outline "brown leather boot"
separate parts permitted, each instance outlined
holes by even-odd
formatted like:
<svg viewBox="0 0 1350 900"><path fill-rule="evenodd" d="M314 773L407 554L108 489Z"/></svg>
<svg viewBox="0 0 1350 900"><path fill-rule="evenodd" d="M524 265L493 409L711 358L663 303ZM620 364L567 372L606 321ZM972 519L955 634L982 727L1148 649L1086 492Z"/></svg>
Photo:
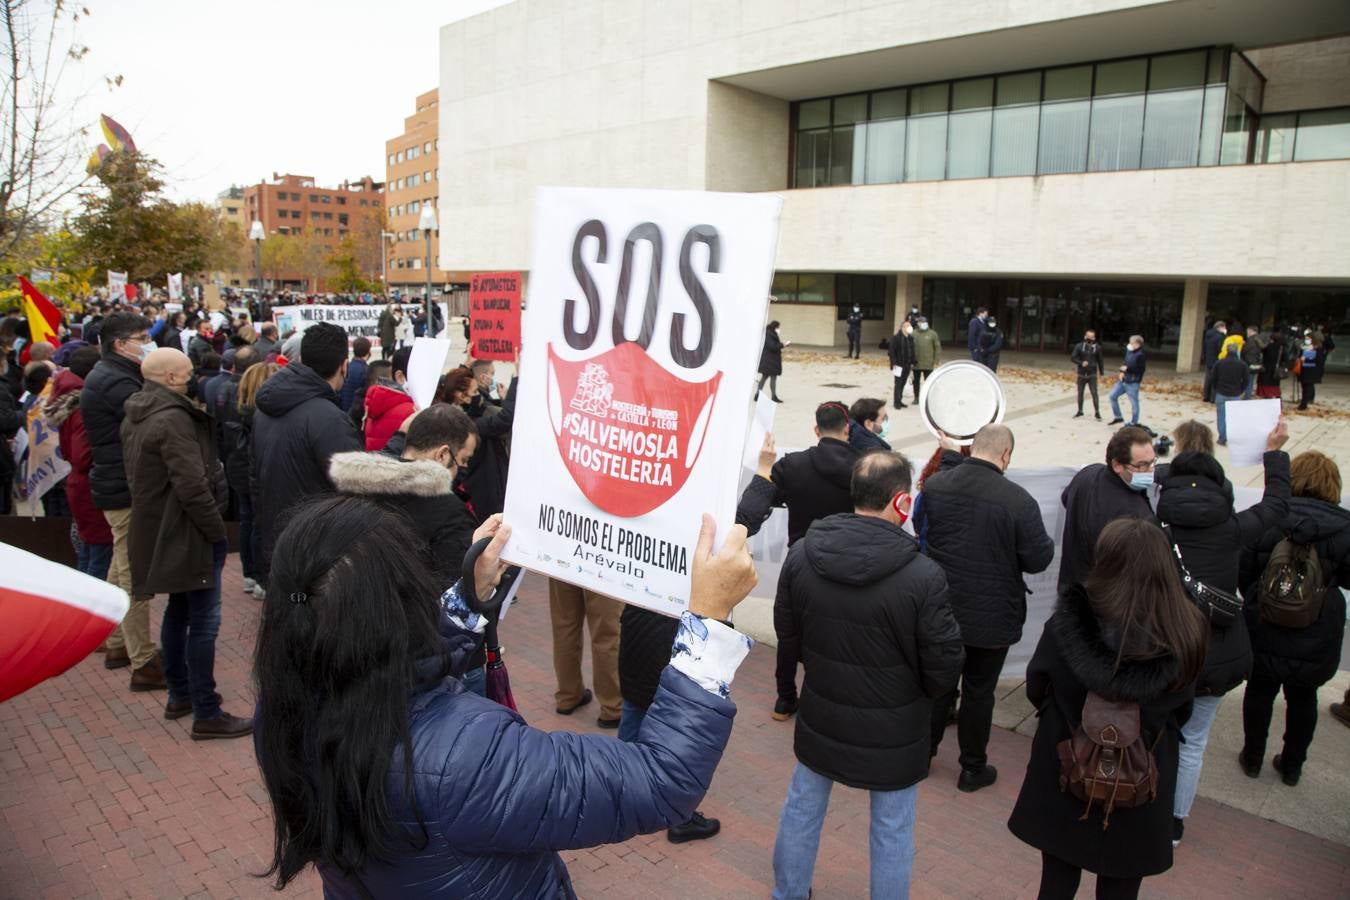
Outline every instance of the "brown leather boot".
<svg viewBox="0 0 1350 900"><path fill-rule="evenodd" d="M158 654L142 667L133 670L130 682L130 691L135 692L144 692L167 689L167 683L164 675L160 656Z"/></svg>
<svg viewBox="0 0 1350 900"><path fill-rule="evenodd" d="M130 659L124 646L123 648L107 649L104 661L104 667L110 670L126 667L130 665Z"/></svg>
<svg viewBox="0 0 1350 900"><path fill-rule="evenodd" d="M249 718L236 717L227 713L222 710L220 715L211 719L194 721L191 732L191 739L197 741L215 739L227 739L244 737L253 734L253 720Z"/></svg>

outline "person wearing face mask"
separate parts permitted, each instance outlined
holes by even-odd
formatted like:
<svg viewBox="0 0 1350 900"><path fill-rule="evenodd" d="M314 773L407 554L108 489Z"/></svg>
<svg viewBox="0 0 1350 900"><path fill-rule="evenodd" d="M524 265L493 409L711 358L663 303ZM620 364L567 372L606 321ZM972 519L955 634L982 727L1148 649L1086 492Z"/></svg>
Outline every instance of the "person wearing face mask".
<svg viewBox="0 0 1350 900"><path fill-rule="evenodd" d="M982 306L977 309L975 314L968 323L968 350L973 361L984 363L984 352L982 346L983 337L987 328L987 320L989 316L987 308Z"/></svg>
<svg viewBox="0 0 1350 900"><path fill-rule="evenodd" d="M1213 384L1213 370L1219 358L1228 330L1225 321L1215 321L1211 327L1204 333L1202 349L1202 363L1205 369L1205 376L1203 386L1203 402L1213 402L1214 397Z"/></svg>
<svg viewBox="0 0 1350 900"><path fill-rule="evenodd" d="M1120 367L1120 378L1108 397L1113 413L1113 419L1109 424L1113 426L1124 422L1118 399L1123 395L1128 396L1132 409L1131 426L1139 426L1140 402L1139 390L1146 370L1146 357L1143 347L1143 336L1133 334L1129 339L1123 364Z"/></svg>
<svg viewBox="0 0 1350 900"><path fill-rule="evenodd" d="M445 591L459 579L477 522L455 490L455 481L460 471L468 467L479 445L477 426L462 409L449 403L437 403L408 417L400 447L391 446L379 452L344 452L334 454L329 463L328 475L337 492L364 497L406 517L413 532L420 537L439 590ZM481 695L485 692L484 654L480 647L464 679L468 688Z"/></svg>
<svg viewBox="0 0 1350 900"><path fill-rule="evenodd" d="M162 623L163 668L169 695L163 714L169 721L192 715L192 740L239 738L252 733L252 720L224 712L214 678L215 644L221 621L220 577L227 552L227 536L210 473L218 467L209 417L185 396L193 375L192 361L174 348L155 348L140 366L145 384L126 400L120 435L125 452L127 481L131 497L129 559L134 595L168 594L168 601Z"/></svg>
<svg viewBox="0 0 1350 900"><path fill-rule="evenodd" d="M783 607L781 635L800 641L805 673L794 738L795 766L780 819L773 856L775 898L806 898L810 892L819 837L834 784L869 791L871 804L870 882L872 896L907 896L914 855L913 837L918 785L929 773L929 730L933 702L955 688L963 660L962 636L948 599L948 583L941 566L920 554L915 538L901 529L911 510L912 466L901 453L875 451L861 457L854 466L850 491L854 511L820 519L789 551L779 579L775 608Z"/></svg>
<svg viewBox="0 0 1350 900"><path fill-rule="evenodd" d="M913 333L914 353L914 366L912 388L915 405L919 402L921 384L941 362L942 343L936 333L931 330L928 320L920 315L917 321L917 331Z"/></svg>
<svg viewBox="0 0 1350 900"><path fill-rule="evenodd" d="M998 330L995 318L991 314L986 320L985 324L986 328L980 338L981 361L990 369L996 372L998 367L1001 350L1004 343L1004 337L1002 332Z"/></svg>
<svg viewBox="0 0 1350 900"><path fill-rule="evenodd" d="M1316 385L1321 382L1327 354L1323 341L1319 333L1311 333L1304 336L1301 351L1301 366L1299 374L1299 382L1302 390L1300 402L1297 408L1305 411L1310 404L1314 402L1316 393Z"/></svg>
<svg viewBox="0 0 1350 900"><path fill-rule="evenodd" d="M849 413L854 425L849 432L849 444L861 453L876 450L891 450L890 445L886 440L890 432L890 421L884 400L876 398L863 398L858 400L850 407Z"/></svg>
<svg viewBox="0 0 1350 900"><path fill-rule="evenodd" d="M861 344L861 330L863 318L859 305L854 303L847 317L847 327L848 351L844 358L860 358Z"/></svg>
<svg viewBox="0 0 1350 900"><path fill-rule="evenodd" d="M149 597L134 594L127 546L132 502L126 475L121 430L127 399L143 387L141 363L157 348L149 336L150 320L133 313L114 313L104 318L100 332L101 358L88 375L79 401L92 454L89 482L94 506L103 512L113 535L113 556L106 580L121 587L131 598L128 614L105 642L105 666L110 669L132 666L131 691L163 690L166 686L158 650L151 638Z"/></svg>
<svg viewBox="0 0 1350 900"><path fill-rule="evenodd" d="M1142 427L1128 426L1115 431L1106 447L1105 462L1086 466L1077 473L1062 493L1061 501L1066 510L1065 515L1058 584L1059 590L1082 581L1092 569L1096 542L1103 528L1112 520L1125 517L1154 518L1148 497L1154 482L1156 455L1151 435Z"/></svg>
<svg viewBox="0 0 1350 900"><path fill-rule="evenodd" d="M905 386L914 368L915 356L915 348L912 324L907 320L902 322L898 331L891 339L888 350L894 383L893 408L902 409L907 406L903 401ZM917 403L917 382L914 396Z"/></svg>
<svg viewBox="0 0 1350 900"><path fill-rule="evenodd" d="M975 434L969 456L962 456L954 442L945 438L940 470L926 480L913 525L923 551L944 569L948 585L948 596L959 625L965 650L957 724L960 747L958 789L969 793L995 783L998 772L988 761L987 748L995 703L995 691L1009 648L1020 640L1026 616L1026 575L1044 571L1053 559L1055 546L1044 525L1038 502L1022 487L1005 477L1014 449L1014 433L1003 424L987 424ZM933 703L930 753L935 756L947 723L948 698Z"/></svg>
<svg viewBox="0 0 1350 900"><path fill-rule="evenodd" d="M1096 420L1101 420L1097 381L1100 375L1104 373L1104 365L1095 330L1089 329L1085 332L1083 341L1075 346L1071 354L1071 360L1074 364L1077 377L1077 411L1074 418L1083 416L1084 387L1090 390Z"/></svg>

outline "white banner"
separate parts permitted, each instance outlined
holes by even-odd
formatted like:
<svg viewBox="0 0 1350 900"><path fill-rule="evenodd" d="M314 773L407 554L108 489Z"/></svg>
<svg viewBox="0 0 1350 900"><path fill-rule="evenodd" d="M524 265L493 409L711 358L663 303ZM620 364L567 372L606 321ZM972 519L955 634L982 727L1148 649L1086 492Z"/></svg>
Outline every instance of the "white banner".
<svg viewBox="0 0 1350 900"><path fill-rule="evenodd" d="M737 486L773 266L781 199L776 196L640 190L542 189L537 196L530 275L522 329L522 359L505 514L514 532L504 555L512 563L673 616L687 607L690 566L702 512L712 513L723 535L734 519Z"/></svg>
<svg viewBox="0 0 1350 900"><path fill-rule="evenodd" d="M108 279L109 300L126 299L126 288L128 277L128 273L124 272L118 273L110 270L107 275Z"/></svg>
<svg viewBox="0 0 1350 900"><path fill-rule="evenodd" d="M168 296L171 301L181 301L182 297L182 273L172 273L168 275L167 286Z"/></svg>
<svg viewBox="0 0 1350 900"><path fill-rule="evenodd" d="M387 306L380 304L328 305L317 304L311 305L273 307L273 321L277 325L279 335L285 335L293 330L302 332L316 322L329 322L340 326L347 330L349 343L357 337L363 336L370 340L373 350L382 348L378 327L379 316ZM424 308L420 303L401 304L405 317L414 315ZM439 303L442 315L448 317L447 303Z"/></svg>

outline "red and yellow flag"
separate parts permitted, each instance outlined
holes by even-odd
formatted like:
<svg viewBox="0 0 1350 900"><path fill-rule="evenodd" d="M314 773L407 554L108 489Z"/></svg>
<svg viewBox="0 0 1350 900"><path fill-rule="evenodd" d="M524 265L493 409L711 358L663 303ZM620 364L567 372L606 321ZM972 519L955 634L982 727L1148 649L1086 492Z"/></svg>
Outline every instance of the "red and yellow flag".
<svg viewBox="0 0 1350 900"><path fill-rule="evenodd" d="M29 326L31 343L45 341L55 346L60 344L58 333L60 322L60 315L55 306L24 277L18 275L23 297L23 307Z"/></svg>

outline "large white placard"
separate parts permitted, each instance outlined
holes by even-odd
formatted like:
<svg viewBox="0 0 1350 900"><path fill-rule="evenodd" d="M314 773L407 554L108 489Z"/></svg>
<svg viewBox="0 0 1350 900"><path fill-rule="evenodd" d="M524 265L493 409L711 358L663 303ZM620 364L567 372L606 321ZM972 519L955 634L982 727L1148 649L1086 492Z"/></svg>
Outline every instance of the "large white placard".
<svg viewBox="0 0 1350 900"><path fill-rule="evenodd" d="M687 606L690 566L703 511L713 513L722 535L734 520L739 475L775 253L780 200L777 196L634 190L542 189L537 196L528 296L522 326L522 358L505 515L514 532L504 554L508 561L622 600L674 616Z"/></svg>
<svg viewBox="0 0 1350 900"><path fill-rule="evenodd" d="M373 349L382 350L378 327L379 317L386 307L379 304L312 304L306 305L273 307L273 322L283 336L292 330L303 331L316 322L329 322L343 327L348 333L349 343L357 337L363 336L370 340ZM418 303L399 304L407 317L422 311L423 305ZM448 304L440 303L442 315L448 317Z"/></svg>
<svg viewBox="0 0 1350 900"><path fill-rule="evenodd" d="M1281 401L1277 399L1257 399L1245 401L1227 401L1224 406L1230 467L1258 466L1262 464L1269 434L1277 426L1281 411Z"/></svg>

